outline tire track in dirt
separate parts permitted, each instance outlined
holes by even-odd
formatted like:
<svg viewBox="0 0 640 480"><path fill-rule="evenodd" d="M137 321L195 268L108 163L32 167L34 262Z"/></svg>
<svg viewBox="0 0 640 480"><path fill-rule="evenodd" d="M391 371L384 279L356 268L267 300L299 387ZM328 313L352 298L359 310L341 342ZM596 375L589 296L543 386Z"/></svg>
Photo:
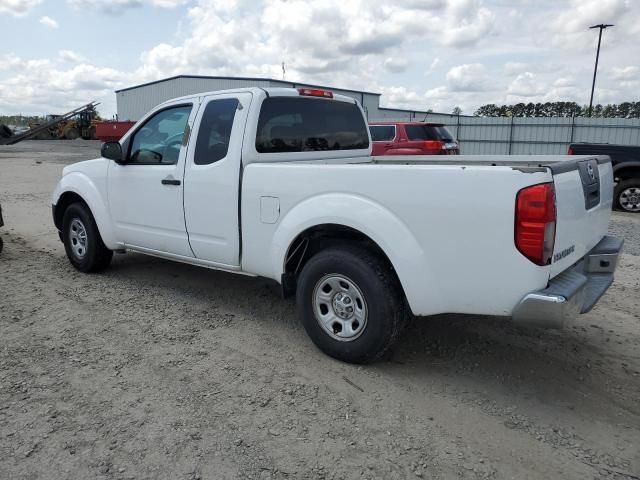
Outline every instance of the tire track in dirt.
<svg viewBox="0 0 640 480"><path fill-rule="evenodd" d="M132 255L117 258L107 274L85 276L74 271L64 258L36 251L9 236L0 274L0 361L2 365L0 399L0 476L4 478L50 477L91 478L492 478L614 478L638 470L638 396L638 330L628 326L630 314L623 309L602 329L614 330L608 343L600 330L581 325L560 333L516 329L497 320L452 316L416 321L384 362L363 369L333 361L315 350L295 321L293 303L279 299L273 284Z"/></svg>

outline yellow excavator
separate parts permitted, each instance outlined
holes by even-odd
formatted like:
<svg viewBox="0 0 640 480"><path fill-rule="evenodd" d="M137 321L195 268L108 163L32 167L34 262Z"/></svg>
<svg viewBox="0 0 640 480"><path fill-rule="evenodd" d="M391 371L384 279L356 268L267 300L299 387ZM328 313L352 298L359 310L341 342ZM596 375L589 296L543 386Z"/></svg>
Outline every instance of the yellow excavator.
<svg viewBox="0 0 640 480"><path fill-rule="evenodd" d="M74 140L81 137L86 140L96 140L96 125L100 120L94 108L89 108L80 112L74 118L60 122L57 127L57 138L70 140Z"/></svg>
<svg viewBox="0 0 640 480"><path fill-rule="evenodd" d="M73 140L81 137L84 139L96 139L96 124L101 121L97 114L96 107L100 103L92 102L88 104L66 113L62 115L49 115L44 123L29 124L30 130L17 135L6 136L6 138L0 137L0 145L12 145L28 138L39 139L68 139Z"/></svg>

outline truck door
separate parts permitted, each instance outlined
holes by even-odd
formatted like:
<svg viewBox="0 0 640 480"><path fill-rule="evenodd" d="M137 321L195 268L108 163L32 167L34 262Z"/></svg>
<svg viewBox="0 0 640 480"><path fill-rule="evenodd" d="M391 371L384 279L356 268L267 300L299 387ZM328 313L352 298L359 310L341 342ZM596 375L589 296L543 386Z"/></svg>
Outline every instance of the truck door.
<svg viewBox="0 0 640 480"><path fill-rule="evenodd" d="M202 102L195 123L187 155L184 182L184 215L190 244L196 258L216 263L222 266L240 266L239 199L241 156L245 126L253 94L246 93L224 94L208 96Z"/></svg>
<svg viewBox="0 0 640 480"><path fill-rule="evenodd" d="M126 162L122 165L110 161L108 175L108 197L112 219L117 236L126 246L188 257L193 257L188 241L183 212L183 176L186 151L185 133L193 122L197 106L189 102L164 107L153 114L124 142Z"/></svg>

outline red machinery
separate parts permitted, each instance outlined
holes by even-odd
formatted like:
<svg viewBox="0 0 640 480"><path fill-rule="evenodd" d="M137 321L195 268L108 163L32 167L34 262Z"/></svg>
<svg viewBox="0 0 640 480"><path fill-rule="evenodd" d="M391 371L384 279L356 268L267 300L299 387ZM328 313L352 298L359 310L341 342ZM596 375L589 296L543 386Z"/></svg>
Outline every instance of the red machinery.
<svg viewBox="0 0 640 480"><path fill-rule="evenodd" d="M103 142L112 141L119 141L136 122L124 121L104 121L96 124L96 137Z"/></svg>

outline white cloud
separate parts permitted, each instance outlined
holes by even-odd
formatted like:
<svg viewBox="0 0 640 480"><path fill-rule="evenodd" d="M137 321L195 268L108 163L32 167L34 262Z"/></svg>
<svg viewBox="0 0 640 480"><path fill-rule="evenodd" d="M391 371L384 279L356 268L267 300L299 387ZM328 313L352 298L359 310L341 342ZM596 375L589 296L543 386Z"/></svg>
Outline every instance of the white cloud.
<svg viewBox="0 0 640 480"><path fill-rule="evenodd" d="M399 57L389 57L384 60L383 66L386 70L393 73L401 73L405 71L408 67L409 63L408 59Z"/></svg>
<svg viewBox="0 0 640 480"><path fill-rule="evenodd" d="M22 61L14 54L10 53L6 54L0 56L0 71L14 70L14 69L18 68Z"/></svg>
<svg viewBox="0 0 640 480"><path fill-rule="evenodd" d="M392 86L382 88L381 91L384 104L394 106L400 108L404 108L422 110L426 110L425 101L425 96L417 92L405 87L398 87Z"/></svg>
<svg viewBox="0 0 640 480"><path fill-rule="evenodd" d="M67 0L68 4L81 11L93 9L98 10L104 13L118 15L129 9L141 7L143 4L143 0Z"/></svg>
<svg viewBox="0 0 640 480"><path fill-rule="evenodd" d="M59 28L58 22L52 18L48 16L42 16L39 21L41 24L48 28L55 29Z"/></svg>
<svg viewBox="0 0 640 480"><path fill-rule="evenodd" d="M285 61L288 80L381 92L383 105L448 112L458 104L468 113L485 103L571 100L588 101L597 33L585 28L590 21L617 23L605 33L596 93L596 102L637 100L640 69L637 40L640 35L640 1L610 0L571 0L563 3L550 0L357 0L325 0L318 2L299 0L66 0L67 4L82 12L92 10L95 15L124 15L128 20L144 14L146 22L154 22L159 8L174 8L175 27L163 28L163 41L131 55L118 56L119 71L111 68L114 51L139 43L127 42L126 35L106 43L96 40L82 49L93 52L89 60L64 44L54 45L48 54L29 56L27 48L19 43L0 53L0 110L27 111L25 104L39 112L59 111L94 98L115 104L113 89L179 74L282 77L281 63ZM0 12L24 16L39 0L0 0ZM37 13L61 19L61 10L45 10L56 2L45 2ZM68 86L53 82L51 98L46 98L47 78L64 78ZM71 28L80 15L65 16L65 28ZM575 50L571 55L553 46L552 41Z"/></svg>
<svg viewBox="0 0 640 480"><path fill-rule="evenodd" d="M262 0L261 7L249 0L200 0L189 12L183 31L188 32L179 42L164 43L142 53L142 64L135 77L144 81L181 73L232 75L256 74L281 78L281 62L286 62L287 78L354 88L377 89L381 65L386 71L400 74L406 72L411 62L406 48L421 45L420 51L427 48L470 46L481 41L490 29L495 16L478 0L399 0L393 3L382 0L326 0L322 2L310 2L303 0ZM435 68L439 62L436 58L430 68Z"/></svg>
<svg viewBox="0 0 640 480"><path fill-rule="evenodd" d="M187 0L153 0L151 1L152 5L163 8L175 8L179 6L183 5L187 3Z"/></svg>
<svg viewBox="0 0 640 480"><path fill-rule="evenodd" d="M557 88L568 88L576 86L576 82L574 78L572 77L560 77L553 82L553 86Z"/></svg>
<svg viewBox="0 0 640 480"><path fill-rule="evenodd" d="M89 9L97 10L107 14L118 15L123 13L127 10L141 7L146 3L155 7L171 9L186 4L189 0L67 0L68 4L80 10Z"/></svg>
<svg viewBox="0 0 640 480"><path fill-rule="evenodd" d="M509 85L507 89L507 93L513 96L520 97L532 97L544 94L546 87L544 83L533 73L529 72L524 72L516 77Z"/></svg>
<svg viewBox="0 0 640 480"><path fill-rule="evenodd" d="M0 111L7 112L59 113L71 109L95 99L113 104L113 90L124 85L125 75L113 69L81 63L67 69L58 67L52 60L26 60L10 55L9 60L11 75L0 82ZM113 109L112 105L108 108Z"/></svg>
<svg viewBox="0 0 640 480"><path fill-rule="evenodd" d="M442 39L442 43L449 46L462 47L473 45L485 37L493 28L495 21L495 15L487 8L480 7L480 2L473 0L453 0L449 2L450 23L441 31Z"/></svg>
<svg viewBox="0 0 640 480"><path fill-rule="evenodd" d="M428 75L432 73L441 63L441 61L439 57L436 57L431 63L425 73L425 75Z"/></svg>
<svg viewBox="0 0 640 480"><path fill-rule="evenodd" d="M616 36L629 36L637 26L637 18L630 14L630 0L571 0L569 6L555 16L555 20L550 23L551 40L553 45L562 48L592 49L597 37L597 30L589 30L590 26L604 23L617 25L611 31L607 30L603 35L605 38L610 35Z"/></svg>
<svg viewBox="0 0 640 480"><path fill-rule="evenodd" d="M71 50L61 50L58 54L61 60L71 63L77 64L85 61L85 58L79 54Z"/></svg>
<svg viewBox="0 0 640 480"><path fill-rule="evenodd" d="M472 64L464 64L453 67L447 72L446 77L448 83L452 91L481 91L489 89L489 78L487 70L483 64L477 63Z"/></svg>
<svg viewBox="0 0 640 480"><path fill-rule="evenodd" d="M629 66L621 67L614 67L612 70L611 77L615 80L636 80L640 78L640 66Z"/></svg>
<svg viewBox="0 0 640 480"><path fill-rule="evenodd" d="M528 64L521 62L507 62L504 66L504 70L507 76L515 76L531 68Z"/></svg>
<svg viewBox="0 0 640 480"><path fill-rule="evenodd" d="M43 2L41 0L0 0L0 14L7 13L16 16L22 16L26 15L36 6Z"/></svg>

